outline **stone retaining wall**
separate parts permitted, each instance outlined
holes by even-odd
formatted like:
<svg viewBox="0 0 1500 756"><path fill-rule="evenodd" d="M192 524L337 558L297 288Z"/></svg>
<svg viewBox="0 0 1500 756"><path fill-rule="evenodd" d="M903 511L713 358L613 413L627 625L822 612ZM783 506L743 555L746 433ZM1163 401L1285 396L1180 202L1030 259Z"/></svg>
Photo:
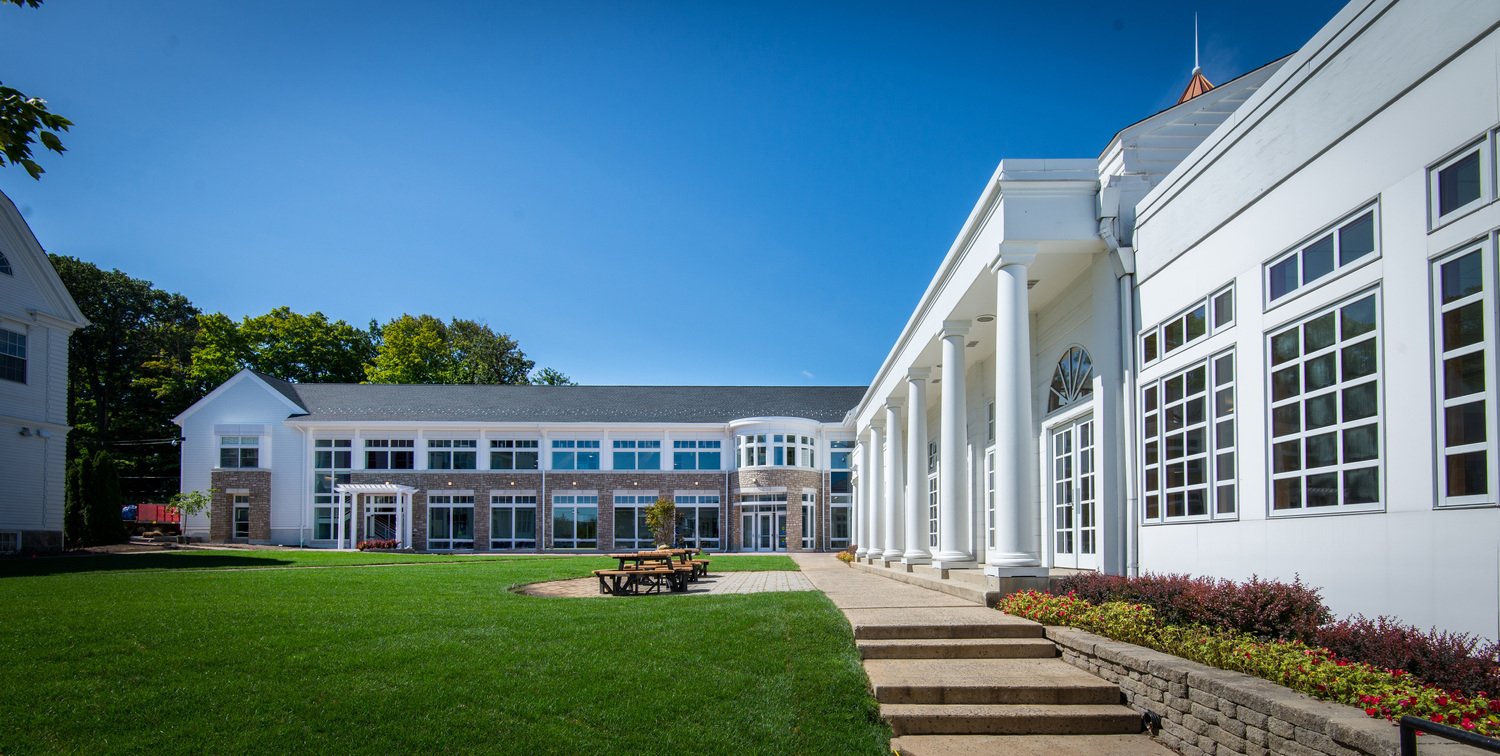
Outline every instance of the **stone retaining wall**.
<svg viewBox="0 0 1500 756"><path fill-rule="evenodd" d="M1384 720L1373 719L1354 707L1314 699L1271 682L1241 673L1223 670L1068 627L1047 627L1046 636L1058 645L1062 660L1121 686L1129 706L1137 710L1154 712L1161 716L1161 729L1156 736L1162 744L1188 756L1204 754L1289 754L1295 756L1371 754L1385 756L1399 754L1398 727ZM1422 756L1479 752L1427 735L1421 742Z"/></svg>

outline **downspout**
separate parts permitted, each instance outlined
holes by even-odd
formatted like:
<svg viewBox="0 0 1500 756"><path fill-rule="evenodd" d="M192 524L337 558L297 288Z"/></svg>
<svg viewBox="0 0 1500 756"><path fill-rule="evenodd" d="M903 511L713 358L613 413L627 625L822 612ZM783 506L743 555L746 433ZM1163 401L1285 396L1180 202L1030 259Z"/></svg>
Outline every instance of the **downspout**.
<svg viewBox="0 0 1500 756"><path fill-rule="evenodd" d="M1114 214L1101 217L1099 224L1099 234L1108 247L1117 276L1119 319L1122 430L1124 435L1122 477L1125 486L1126 524L1124 535L1125 573L1132 577L1139 574L1139 499L1136 476L1137 467L1134 399L1135 393L1135 356L1134 335L1136 331L1133 301L1134 280L1136 268L1135 250L1130 245L1121 245L1117 234L1118 206L1102 208L1104 212Z"/></svg>

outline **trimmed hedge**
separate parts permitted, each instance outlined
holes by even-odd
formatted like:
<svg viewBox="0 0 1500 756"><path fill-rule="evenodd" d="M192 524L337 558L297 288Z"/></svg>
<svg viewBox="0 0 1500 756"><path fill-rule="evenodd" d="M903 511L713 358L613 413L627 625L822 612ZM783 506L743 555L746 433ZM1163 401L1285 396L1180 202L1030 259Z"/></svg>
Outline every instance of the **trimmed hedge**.
<svg viewBox="0 0 1500 756"><path fill-rule="evenodd" d="M1199 624L1168 624L1151 607L1140 603L1113 601L1096 605L1075 595L1054 595L1026 590L1006 597L997 607L1002 611L1050 625L1066 625L1220 668L1253 675L1318 698L1361 707L1369 716L1393 721L1410 714L1488 735L1500 735L1500 700L1482 694L1470 696L1422 682L1406 672L1345 659L1330 651L1295 640L1264 640L1242 631Z"/></svg>

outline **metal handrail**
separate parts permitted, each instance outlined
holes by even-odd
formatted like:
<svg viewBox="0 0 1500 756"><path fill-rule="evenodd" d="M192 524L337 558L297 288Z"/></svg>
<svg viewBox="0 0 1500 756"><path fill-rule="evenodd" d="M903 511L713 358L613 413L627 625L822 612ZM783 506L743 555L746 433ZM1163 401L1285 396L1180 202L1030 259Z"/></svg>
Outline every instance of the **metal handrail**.
<svg viewBox="0 0 1500 756"><path fill-rule="evenodd" d="M1481 735L1470 731L1435 722L1419 717L1408 715L1399 719L1400 756L1417 756L1417 735L1419 731L1478 748L1494 753L1500 753L1500 740Z"/></svg>

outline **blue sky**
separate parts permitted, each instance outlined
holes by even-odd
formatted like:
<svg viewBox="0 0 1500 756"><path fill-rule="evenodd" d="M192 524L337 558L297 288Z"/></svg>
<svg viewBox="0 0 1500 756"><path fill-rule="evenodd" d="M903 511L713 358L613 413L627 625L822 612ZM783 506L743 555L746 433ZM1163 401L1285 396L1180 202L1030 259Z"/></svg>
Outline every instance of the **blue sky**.
<svg viewBox="0 0 1500 756"><path fill-rule="evenodd" d="M45 247L150 280L205 309L241 317L285 305L363 324L408 312L477 319L514 336L529 356L589 384L864 384L873 376L998 160L1007 157L1094 157L1117 129L1172 104L1191 74L1193 12L1201 13L1203 71L1218 83L1295 50L1340 8L1333 1L1272 2L692 3L313 2L51 1L39 10L0 8L0 81L40 97L76 122L63 157L47 154L41 183L13 167L0 171L0 188L18 204Z"/></svg>

